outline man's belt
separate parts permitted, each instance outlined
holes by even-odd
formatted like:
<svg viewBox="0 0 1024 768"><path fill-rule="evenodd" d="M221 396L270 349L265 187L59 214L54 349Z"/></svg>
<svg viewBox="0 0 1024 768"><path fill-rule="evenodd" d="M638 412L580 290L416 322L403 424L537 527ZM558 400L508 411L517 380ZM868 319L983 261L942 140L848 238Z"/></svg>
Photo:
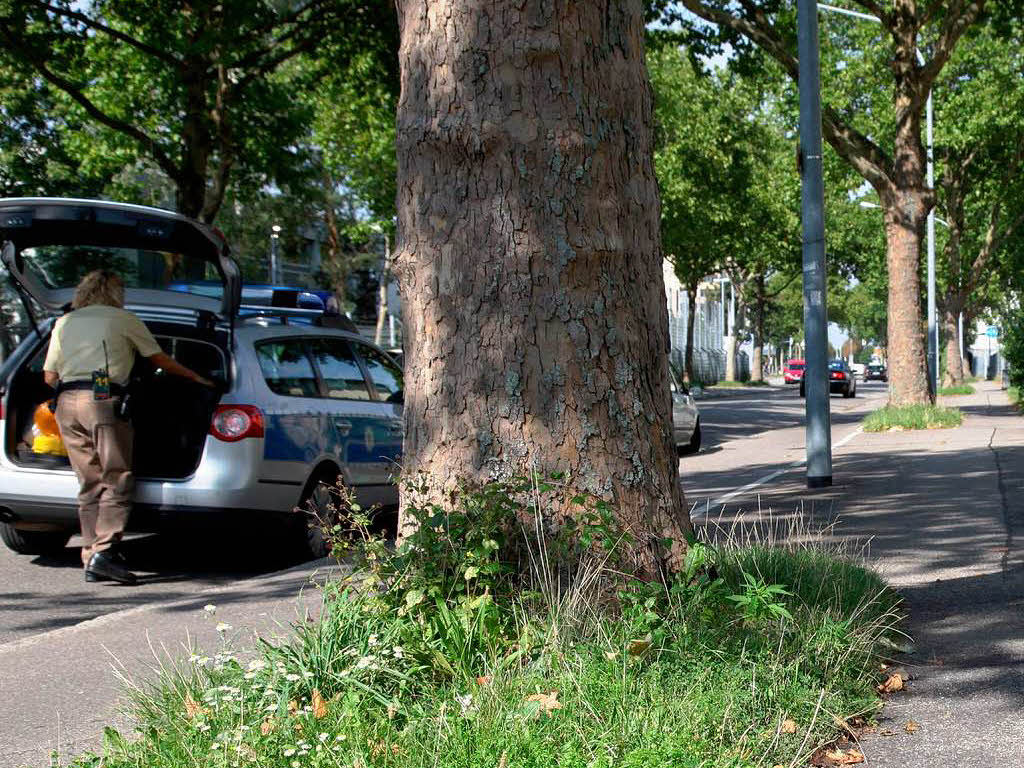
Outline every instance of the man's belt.
<svg viewBox="0 0 1024 768"><path fill-rule="evenodd" d="M91 381L80 380L82 381L61 382L57 388L56 397L67 391L80 391L85 390L92 391L93 385ZM126 391L126 387L119 384L112 383L109 385L111 396L119 397L124 395Z"/></svg>

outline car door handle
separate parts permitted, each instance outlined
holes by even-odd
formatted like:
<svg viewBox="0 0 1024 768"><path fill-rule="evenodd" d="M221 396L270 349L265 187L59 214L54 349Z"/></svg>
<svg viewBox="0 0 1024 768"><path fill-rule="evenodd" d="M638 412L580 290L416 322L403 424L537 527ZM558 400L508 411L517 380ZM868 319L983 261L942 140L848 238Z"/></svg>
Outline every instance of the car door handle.
<svg viewBox="0 0 1024 768"><path fill-rule="evenodd" d="M336 418L333 420L335 426L342 436L348 436L352 428L352 422L344 418Z"/></svg>
<svg viewBox="0 0 1024 768"><path fill-rule="evenodd" d="M403 425L400 423L396 424L393 424L388 427L387 432L389 436L399 436L403 434L404 430Z"/></svg>

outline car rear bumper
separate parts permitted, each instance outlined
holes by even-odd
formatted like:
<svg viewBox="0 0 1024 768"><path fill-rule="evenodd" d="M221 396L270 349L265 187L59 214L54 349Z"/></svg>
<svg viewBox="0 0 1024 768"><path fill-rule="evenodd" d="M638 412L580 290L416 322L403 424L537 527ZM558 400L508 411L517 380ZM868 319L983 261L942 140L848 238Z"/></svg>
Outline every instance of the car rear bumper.
<svg viewBox="0 0 1024 768"><path fill-rule="evenodd" d="M133 503L137 509L157 512L198 513L214 510L242 510L252 512L288 512L298 502L306 477L286 482L264 483L258 476L263 454L263 439L249 439L227 444L209 436L198 469L191 477L181 480L137 479ZM20 466L5 456L0 461L0 517L16 523L53 523L71 526L77 524L78 481L71 469L51 469Z"/></svg>

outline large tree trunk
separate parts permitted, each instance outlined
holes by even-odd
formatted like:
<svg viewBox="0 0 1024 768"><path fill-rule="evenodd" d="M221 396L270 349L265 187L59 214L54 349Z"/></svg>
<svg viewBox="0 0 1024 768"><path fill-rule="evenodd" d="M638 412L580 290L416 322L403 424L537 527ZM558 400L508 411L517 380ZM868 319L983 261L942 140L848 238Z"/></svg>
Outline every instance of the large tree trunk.
<svg viewBox="0 0 1024 768"><path fill-rule="evenodd" d="M920 299L920 248L927 211L922 194L909 191L896 194L886 207L887 257L889 280L888 300L887 347L889 382L889 402L894 405L920 404L931 402L927 377Z"/></svg>
<svg viewBox="0 0 1024 768"><path fill-rule="evenodd" d="M696 321L697 293L699 289L699 282L695 282L687 287L687 327L685 357L685 378L688 383L693 384L699 382L694 366L694 341Z"/></svg>
<svg viewBox="0 0 1024 768"><path fill-rule="evenodd" d="M642 2L523 3L516 0L398 0L402 92L397 115L398 221L396 272L402 292L407 356L404 451L406 471L422 473L433 499L441 501L462 482L567 470L573 487L612 501L619 521L637 537L630 551L637 573L653 577L663 561L673 568L685 551L690 522L680 488L671 430L668 323L659 232L659 204L652 164L651 93L644 64L644 16Z"/></svg>

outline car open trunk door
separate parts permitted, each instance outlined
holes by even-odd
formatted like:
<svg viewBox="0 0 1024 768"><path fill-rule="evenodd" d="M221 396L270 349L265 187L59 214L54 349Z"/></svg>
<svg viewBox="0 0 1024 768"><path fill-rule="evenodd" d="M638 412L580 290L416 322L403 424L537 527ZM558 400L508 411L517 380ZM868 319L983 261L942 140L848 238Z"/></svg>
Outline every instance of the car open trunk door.
<svg viewBox="0 0 1024 768"><path fill-rule="evenodd" d="M0 199L0 239L3 263L17 287L46 313L61 313L69 306L77 283L89 271L103 267L120 275L126 284L125 299L127 305L169 307L211 313L233 323L241 301L241 273L222 236L211 228L173 212L148 207L88 200L35 198ZM190 291L187 285L203 285L202 293Z"/></svg>

